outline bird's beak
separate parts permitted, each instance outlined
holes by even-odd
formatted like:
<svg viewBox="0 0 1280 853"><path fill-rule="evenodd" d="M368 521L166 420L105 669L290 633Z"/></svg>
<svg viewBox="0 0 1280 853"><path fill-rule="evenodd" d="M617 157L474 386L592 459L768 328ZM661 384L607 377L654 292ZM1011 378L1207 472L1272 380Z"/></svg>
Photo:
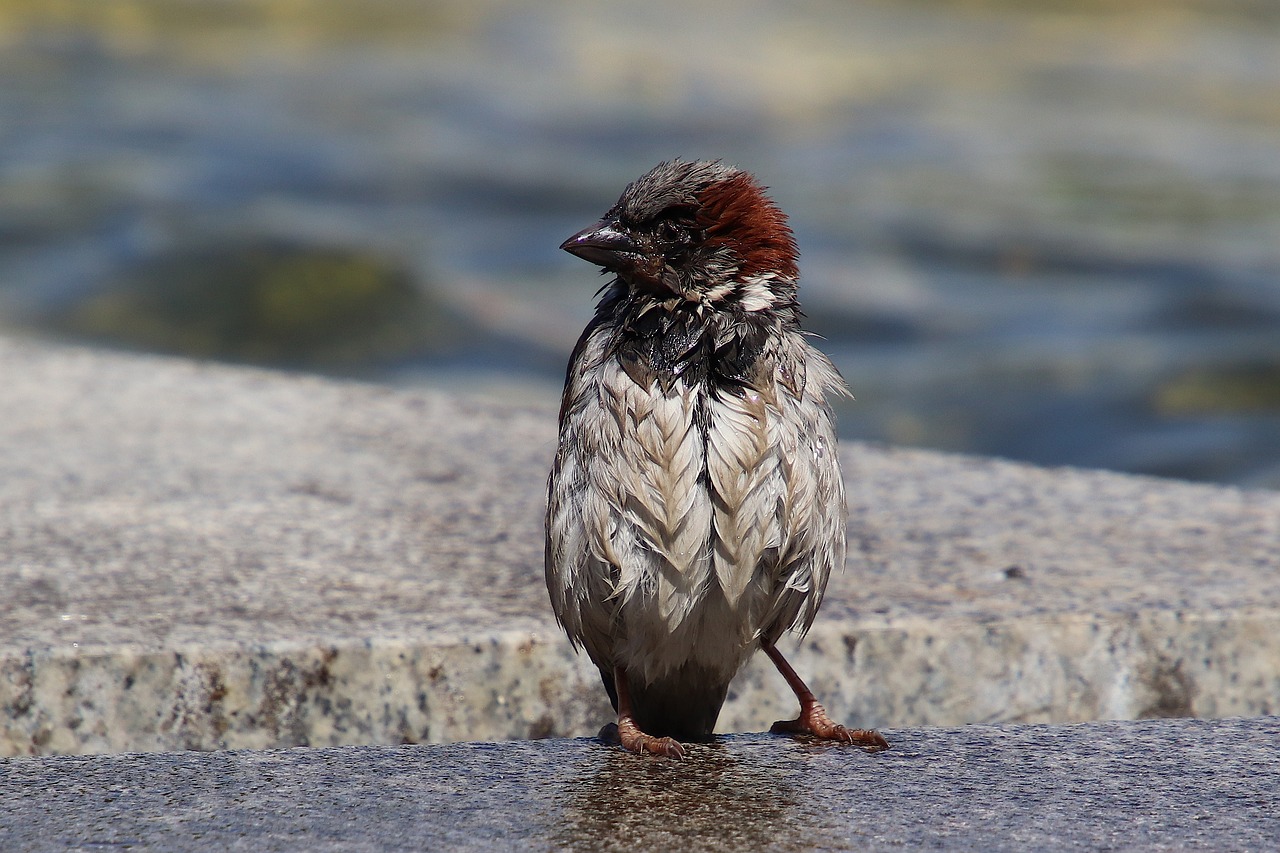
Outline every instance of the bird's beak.
<svg viewBox="0 0 1280 853"><path fill-rule="evenodd" d="M577 233L562 243L560 248L582 259L607 269L615 271L635 264L643 259L642 249L636 244L630 231L614 220L607 218Z"/></svg>

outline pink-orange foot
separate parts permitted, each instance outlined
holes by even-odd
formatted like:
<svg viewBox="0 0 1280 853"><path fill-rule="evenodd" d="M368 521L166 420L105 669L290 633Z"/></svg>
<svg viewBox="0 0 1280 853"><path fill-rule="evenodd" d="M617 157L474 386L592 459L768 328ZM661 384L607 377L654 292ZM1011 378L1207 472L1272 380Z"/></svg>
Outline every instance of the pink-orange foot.
<svg viewBox="0 0 1280 853"><path fill-rule="evenodd" d="M861 729L850 729L831 720L820 703L815 702L802 709L797 719L774 722L770 732L781 734L807 734L821 739L853 744L875 750L889 749L889 743L878 731Z"/></svg>
<svg viewBox="0 0 1280 853"><path fill-rule="evenodd" d="M634 721L631 701L629 681L626 670L621 667L614 667L614 679L617 701L618 721L611 735L616 732L617 741L626 749L637 754L650 754L679 759L686 757L684 747L671 737L656 737L644 733ZM610 727L606 727L601 733L603 737Z"/></svg>
<svg viewBox="0 0 1280 853"><path fill-rule="evenodd" d="M638 754L652 754L677 759L683 759L685 755L684 747L677 741L670 737L657 737L649 735L640 730L630 718L621 720L617 726L618 740L625 749Z"/></svg>
<svg viewBox="0 0 1280 853"><path fill-rule="evenodd" d="M823 739L858 745L871 750L889 749L888 741L875 730L850 729L831 720L815 696L774 645L765 643L762 648L778 669L799 701L801 708L799 716L795 720L777 721L771 728L772 733L807 734Z"/></svg>

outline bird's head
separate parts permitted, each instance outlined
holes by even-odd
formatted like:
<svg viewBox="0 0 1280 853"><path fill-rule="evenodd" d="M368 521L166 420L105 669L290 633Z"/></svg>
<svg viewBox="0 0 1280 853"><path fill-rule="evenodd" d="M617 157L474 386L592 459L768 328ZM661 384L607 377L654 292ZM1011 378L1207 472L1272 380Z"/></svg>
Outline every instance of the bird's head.
<svg viewBox="0 0 1280 853"><path fill-rule="evenodd" d="M561 248L614 274L631 291L656 301L683 300L718 309L757 311L793 304L797 277L797 248L786 217L751 174L716 161L687 162L672 160L660 164L627 186L616 203L599 222L568 238Z"/></svg>

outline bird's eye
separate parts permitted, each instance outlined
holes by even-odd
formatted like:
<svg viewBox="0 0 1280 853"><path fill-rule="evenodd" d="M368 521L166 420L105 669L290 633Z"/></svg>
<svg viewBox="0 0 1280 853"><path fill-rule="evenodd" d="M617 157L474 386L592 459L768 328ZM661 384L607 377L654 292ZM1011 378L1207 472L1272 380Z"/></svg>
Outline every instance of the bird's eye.
<svg viewBox="0 0 1280 853"><path fill-rule="evenodd" d="M680 223L670 220L663 220L658 223L658 230L660 235L664 238L670 240L679 240L687 234L687 227Z"/></svg>
<svg viewBox="0 0 1280 853"><path fill-rule="evenodd" d="M683 252L698 241L698 229L691 223L682 222L671 220L664 220L657 223L656 234L659 242L665 247L664 251L669 254Z"/></svg>
<svg viewBox="0 0 1280 853"><path fill-rule="evenodd" d="M692 206L677 205L666 208L656 217L655 228L657 234L662 241L668 244L683 246L693 242L697 230L696 221L696 209Z"/></svg>

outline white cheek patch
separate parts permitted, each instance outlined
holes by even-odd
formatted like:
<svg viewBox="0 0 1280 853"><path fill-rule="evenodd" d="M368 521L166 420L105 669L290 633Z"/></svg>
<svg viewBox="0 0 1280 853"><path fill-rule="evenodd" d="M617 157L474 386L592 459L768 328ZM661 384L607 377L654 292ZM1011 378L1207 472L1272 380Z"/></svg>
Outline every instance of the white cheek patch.
<svg viewBox="0 0 1280 853"><path fill-rule="evenodd" d="M730 283L722 284L708 290L702 295L702 300L705 304L714 305L722 300L734 291L735 286L731 281Z"/></svg>
<svg viewBox="0 0 1280 853"><path fill-rule="evenodd" d="M771 307L777 298L768 284L777 279L777 274L770 272L747 278L742 281L739 286L740 298L739 304L742 309L748 311L759 311Z"/></svg>

